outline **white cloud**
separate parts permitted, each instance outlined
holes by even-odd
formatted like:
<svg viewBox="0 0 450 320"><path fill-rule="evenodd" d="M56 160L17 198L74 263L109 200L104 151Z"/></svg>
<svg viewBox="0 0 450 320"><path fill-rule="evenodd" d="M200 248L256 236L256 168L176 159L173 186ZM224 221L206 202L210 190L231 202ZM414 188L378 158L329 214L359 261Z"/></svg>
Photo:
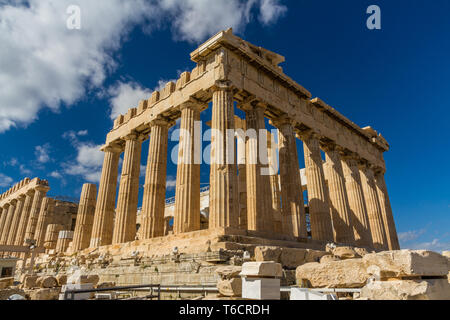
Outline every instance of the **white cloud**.
<svg viewBox="0 0 450 320"><path fill-rule="evenodd" d="M260 12L259 19L262 23L267 25L276 22L282 15L286 13L287 9L288 8L280 4L278 0L261 0L260 8Z"/></svg>
<svg viewBox="0 0 450 320"><path fill-rule="evenodd" d="M450 250L450 242L445 242L438 239L434 239L430 242L415 243L409 246L407 246L407 248L415 250L428 250L438 252L446 251Z"/></svg>
<svg viewBox="0 0 450 320"><path fill-rule="evenodd" d="M61 173L58 172L58 171L54 171L52 172L48 175L56 179L61 179L63 178L61 174Z"/></svg>
<svg viewBox="0 0 450 320"><path fill-rule="evenodd" d="M174 190L176 187L176 178L172 176L168 176L166 182L166 189L169 190Z"/></svg>
<svg viewBox="0 0 450 320"><path fill-rule="evenodd" d="M116 85L109 88L108 92L111 97L110 102L112 110L111 111L111 119L115 119L121 114L125 114L129 109L133 107L137 107L140 100L147 99L151 96L152 91L141 87L139 84L132 82L126 83L119 81Z"/></svg>
<svg viewBox="0 0 450 320"><path fill-rule="evenodd" d="M0 187L4 188L6 187L10 187L12 185L13 181L13 179L12 178L1 173L0 174Z"/></svg>
<svg viewBox="0 0 450 320"><path fill-rule="evenodd" d="M69 175L80 176L89 182L96 183L100 181L101 173L102 166L104 157L104 153L100 151L101 145L94 145L89 143L87 144L81 144L77 146L77 157L75 162L63 164L64 169L64 173Z"/></svg>
<svg viewBox="0 0 450 320"><path fill-rule="evenodd" d="M210 0L117 0L101 1L79 0L75 3L81 7L81 30L69 30L66 26L67 15L66 10L73 0L33 0L23 1L17 0L3 1L0 10L0 133L14 127L27 125L37 119L39 111L44 107L57 111L62 104L70 106L85 95L86 91L101 87L106 77L118 66L113 56L120 48L121 44L132 28L139 25L150 31L156 26L170 25L176 40L198 42L220 30L232 27L239 33L244 31L245 27L251 20L251 10L259 10L259 20L264 24L275 22L286 9L280 5L278 0L216 0L213 5ZM124 108L136 103L134 98L127 97L124 93L121 100L116 100L113 115L120 113Z"/></svg>
<svg viewBox="0 0 450 320"><path fill-rule="evenodd" d="M412 241L415 240L425 233L427 231L424 229L420 229L422 230L414 230L403 232L398 233L398 239L402 242Z"/></svg>
<svg viewBox="0 0 450 320"><path fill-rule="evenodd" d="M35 149L35 153L37 161L41 163L46 163L50 161L50 155L49 157L50 149L50 144L46 143L48 144L46 144L42 146L36 146Z"/></svg>

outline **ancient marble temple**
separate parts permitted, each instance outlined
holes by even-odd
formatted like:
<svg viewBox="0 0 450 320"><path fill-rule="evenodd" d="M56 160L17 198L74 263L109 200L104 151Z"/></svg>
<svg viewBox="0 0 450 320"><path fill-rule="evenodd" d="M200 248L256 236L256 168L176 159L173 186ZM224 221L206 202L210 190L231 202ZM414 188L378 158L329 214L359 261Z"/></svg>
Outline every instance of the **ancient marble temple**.
<svg viewBox="0 0 450 320"><path fill-rule="evenodd" d="M371 127L361 128L319 98L312 98L310 93L284 73L280 65L285 59L280 55L249 43L235 36L231 29L219 33L207 41L190 55L196 66L191 72L184 72L176 82L169 82L160 92L156 91L116 119L103 147L104 161L98 191L95 185L85 185L81 196L76 225L71 246L73 251L118 244L167 236L165 203L169 129L181 118L173 228L173 235L191 233L207 228L216 234L249 234L262 238L318 243L332 242L378 249L400 249L384 176L386 171L383 153L389 150L388 142ZM200 203L200 163L197 158L196 127L202 111L212 107L211 129L215 132L211 140L209 211L206 224L201 222ZM149 138L149 144L139 232L136 227L139 196L139 183L142 143ZM16 207L30 205L28 197L14 202L2 203L2 224L11 223ZM300 175L297 146L303 144L305 165L304 176ZM239 134L227 134L239 129L252 130L256 134L238 139ZM270 135L265 136L266 118L276 130L277 139ZM277 170L265 170L277 158L273 153L277 148L279 153ZM245 120L235 116L235 107L243 111ZM123 153L122 169L119 173L119 159ZM230 150L240 150L237 157ZM2 234L2 242L9 238ZM307 192L301 190L305 183ZM14 239L19 244L21 237Z"/></svg>

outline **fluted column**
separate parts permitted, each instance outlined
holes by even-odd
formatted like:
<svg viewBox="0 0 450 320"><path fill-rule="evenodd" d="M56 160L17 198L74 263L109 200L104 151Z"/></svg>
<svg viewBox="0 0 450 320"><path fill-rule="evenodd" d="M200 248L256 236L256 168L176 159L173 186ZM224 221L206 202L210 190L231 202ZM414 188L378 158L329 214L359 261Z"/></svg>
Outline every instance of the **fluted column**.
<svg viewBox="0 0 450 320"><path fill-rule="evenodd" d="M150 136L148 158L147 162L142 211L141 236L145 239L164 236L164 218L165 204L166 184L167 162L168 132L169 122L159 118L151 123L151 131Z"/></svg>
<svg viewBox="0 0 450 320"><path fill-rule="evenodd" d="M368 217L373 241L374 248L379 249L388 249L386 235L384 228L384 224L382 218L381 208L377 193L373 171L371 167L367 164L361 164L360 171L365 200L368 213Z"/></svg>
<svg viewBox="0 0 450 320"><path fill-rule="evenodd" d="M48 187L44 187L40 186L35 189L35 196L34 196L31 208L30 215L27 226L24 241L24 245L27 240L36 240L35 235L38 221L43 200L47 193L49 189Z"/></svg>
<svg viewBox="0 0 450 320"><path fill-rule="evenodd" d="M379 201L380 201L380 205L388 244L390 250L400 250L400 247L397 234L396 228L389 197L388 194L383 171L378 171L375 175L375 179Z"/></svg>
<svg viewBox="0 0 450 320"><path fill-rule="evenodd" d="M0 240L0 244L5 245L7 244L8 238L9 233L16 208L17 200L13 199L10 203L4 225Z"/></svg>
<svg viewBox="0 0 450 320"><path fill-rule="evenodd" d="M95 209L97 192L97 188L95 184L84 184L82 190L76 220L76 224L75 228L72 248L74 252L85 249L89 247L91 238ZM56 240L55 245L56 247Z"/></svg>
<svg viewBox="0 0 450 320"><path fill-rule="evenodd" d="M17 234L14 241L14 245L19 246L23 245L24 243L25 236L27 225L29 221L30 214L33 201L35 193L35 190L30 190L26 195L21 217L18 228L17 233Z"/></svg>
<svg viewBox="0 0 450 320"><path fill-rule="evenodd" d="M314 133L310 132L302 135L302 139L304 143L304 152L307 182L309 210L312 239L326 241L334 241L330 210L327 197L327 192L324 175L323 162L320 151L319 141L317 137Z"/></svg>
<svg viewBox="0 0 450 320"><path fill-rule="evenodd" d="M8 236L6 244L9 245L14 245L16 236L17 236L17 232L19 224L21 218L25 200L25 195L18 196L16 208L14 214L8 234Z"/></svg>
<svg viewBox="0 0 450 320"><path fill-rule="evenodd" d="M174 234L200 230L200 160L201 152L197 141L201 141L201 137L195 135L195 122L200 120L200 106L191 103L187 103L181 106L181 118L178 157L176 185L176 196L174 226Z"/></svg>
<svg viewBox="0 0 450 320"><path fill-rule="evenodd" d="M237 168L234 159L235 140L234 133L235 126L234 121L234 108L232 87L227 83L222 82L217 84L213 95L212 118L211 157L210 188L210 205L209 228L226 227L232 227L237 228L239 223L239 218Z"/></svg>
<svg viewBox="0 0 450 320"><path fill-rule="evenodd" d="M3 230L6 220L9 207L9 204L5 204L3 208L0 208L0 243L1 245L1 239L3 232Z"/></svg>
<svg viewBox="0 0 450 320"><path fill-rule="evenodd" d="M369 247L373 245L372 235L371 234L366 205L362 186L360 173L357 160L353 156L343 157L342 162L346 185L347 195L348 195L350 211L352 215L352 222L354 233L355 242L357 246Z"/></svg>
<svg viewBox="0 0 450 320"><path fill-rule="evenodd" d="M112 243L113 225L116 200L118 169L121 150L119 148L107 147L104 150L104 159L96 206L95 210L93 226L90 244L91 248L108 245Z"/></svg>
<svg viewBox="0 0 450 320"><path fill-rule="evenodd" d="M249 230L273 232L273 215L269 173L267 161L267 137L261 135L266 132L264 118L265 107L246 105L241 107L246 111L246 124L248 137L246 143L246 175L247 197L247 221ZM264 155L265 159L260 158Z"/></svg>
<svg viewBox="0 0 450 320"><path fill-rule="evenodd" d="M307 233L306 218L300 173L299 163L297 150L296 139L292 124L288 119L283 119L277 125L278 129L280 177L282 211L282 229L284 234L291 235L296 237L307 238Z"/></svg>
<svg viewBox="0 0 450 320"><path fill-rule="evenodd" d="M282 233L283 231L282 227L281 204L281 196L280 183L278 171L278 163L276 150L277 150L276 142L270 132L268 132L268 149L269 175L271 191L271 196L273 213L274 229L274 233Z"/></svg>
<svg viewBox="0 0 450 320"><path fill-rule="evenodd" d="M41 208L38 219L36 228L35 237L37 247L42 247L44 243L46 230L48 225L51 221L54 213L55 200L51 198L45 197L42 202Z"/></svg>
<svg viewBox="0 0 450 320"><path fill-rule="evenodd" d="M240 132L236 139L237 147L237 158L238 174L239 214L239 228L243 230L248 230L247 215L247 203L246 164L246 139L245 134L241 135ZM237 117L235 119L240 121L235 123L236 127L236 130L242 130L242 133L245 133L246 129L246 123L245 119L241 119Z"/></svg>
<svg viewBox="0 0 450 320"><path fill-rule="evenodd" d="M338 243L353 245L355 241L349 204L342 165L341 157L339 147L330 144L325 147L324 148L326 156L326 164L328 168L326 172L328 182L331 210L331 215L333 223L333 228L335 241Z"/></svg>
<svg viewBox="0 0 450 320"><path fill-rule="evenodd" d="M125 146L124 159L122 167L122 173L120 181L119 191L116 214L114 225L113 240L112 239L113 244L116 244L134 241L136 236L136 220L138 201L140 164L142 139L136 134L131 134L125 138Z"/></svg>
<svg viewBox="0 0 450 320"><path fill-rule="evenodd" d="M59 233L62 229L62 225L56 224L49 224L46 229L46 231L43 246L48 250L56 249Z"/></svg>

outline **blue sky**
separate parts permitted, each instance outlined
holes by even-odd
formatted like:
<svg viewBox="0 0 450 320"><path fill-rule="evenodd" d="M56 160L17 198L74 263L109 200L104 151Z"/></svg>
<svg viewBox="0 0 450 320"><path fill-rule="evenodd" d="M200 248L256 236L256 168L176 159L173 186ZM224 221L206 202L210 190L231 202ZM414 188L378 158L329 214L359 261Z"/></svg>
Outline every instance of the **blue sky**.
<svg viewBox="0 0 450 320"><path fill-rule="evenodd" d="M111 116L132 106L166 81L177 78L180 73L194 67L188 56L200 43L219 30L232 26L238 35L249 41L286 56L283 71L307 89L362 127L369 125L381 132L391 145L391 150L385 154L387 169L386 179L402 245L406 247L440 250L450 249L450 171L447 164L449 159L450 75L450 2L446 0L422 1L305 1L247 0L213 1L191 0L132 1L110 0L108 4L86 1L52 1L48 0L12 1L0 0L0 95L0 167L0 192L26 176L48 178L51 188L50 194L78 198L83 182L98 182L102 156L97 150L112 126ZM66 25L68 4L78 4L81 9L81 30L67 30ZM374 3L381 8L382 30L368 30L366 8ZM168 169L168 196L173 195L173 184L176 174L176 166L170 163ZM208 166L202 166L202 183L208 183ZM143 145L142 164L146 164L148 141ZM209 120L211 112L205 111L201 119Z"/></svg>

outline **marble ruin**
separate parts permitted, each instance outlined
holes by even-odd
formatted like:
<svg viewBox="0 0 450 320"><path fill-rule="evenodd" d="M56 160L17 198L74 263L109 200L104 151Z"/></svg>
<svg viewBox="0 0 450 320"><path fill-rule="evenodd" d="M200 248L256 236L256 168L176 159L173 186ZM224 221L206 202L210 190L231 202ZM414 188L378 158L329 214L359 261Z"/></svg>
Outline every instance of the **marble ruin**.
<svg viewBox="0 0 450 320"><path fill-rule="evenodd" d="M370 127L361 128L319 98L313 98L308 91L285 74L280 64L286 60L281 55L251 44L236 36L229 30L218 33L191 53L191 60L197 64L191 72L184 72L176 82L171 82L116 119L103 147L104 159L99 185L85 184L71 221L61 221L57 200L45 196L50 188L46 180L26 179L0 196L0 249L9 246L9 254L18 257L18 246L29 246L32 242L42 250L34 270L46 275L64 275L76 267L101 278L101 282L123 285L150 283L185 285L216 285L219 271L219 291L230 296L239 296L243 290L238 270L245 261L272 261L290 272L290 279L282 278L281 285L292 285L297 267L297 278L324 286L326 281L344 281L333 271L349 267L366 268L364 255L390 252L406 261L408 253L400 254L399 243L385 179L386 167L383 155L390 147L382 135ZM201 187L200 174L203 150L197 124L201 121L201 113L208 109L212 110L210 152L211 159L209 187ZM169 130L180 122L180 132L175 197L166 200ZM149 139L149 148L142 199L138 199L142 143ZM362 268L349 285L363 286L371 275ZM302 143L305 168L300 167L297 148ZM436 275L439 281L448 273L445 265ZM34 266L25 256L23 267ZM122 168L119 176L119 161L123 154ZM433 257L428 253L418 253L422 257ZM325 269L319 276L316 268Z"/></svg>

